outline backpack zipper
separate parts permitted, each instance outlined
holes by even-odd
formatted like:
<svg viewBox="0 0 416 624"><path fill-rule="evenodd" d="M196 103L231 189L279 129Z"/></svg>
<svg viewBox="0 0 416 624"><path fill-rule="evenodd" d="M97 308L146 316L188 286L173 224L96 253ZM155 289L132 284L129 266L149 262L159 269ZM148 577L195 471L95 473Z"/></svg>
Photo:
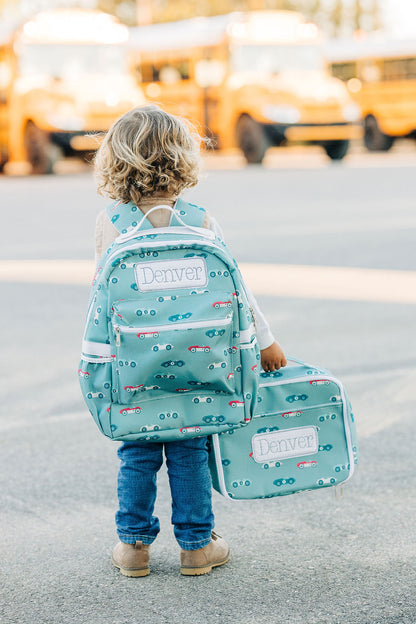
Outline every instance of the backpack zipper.
<svg viewBox="0 0 416 624"><path fill-rule="evenodd" d="M310 382L318 381L325 382L325 381L332 382L340 388L342 387L341 382L336 378L329 375L322 374L321 376L303 375L304 376L295 377L290 379L282 380L281 379L262 382L259 383L259 387L265 387L281 385L285 385L293 383L298 383L307 381Z"/></svg>
<svg viewBox="0 0 416 624"><path fill-rule="evenodd" d="M106 269L109 264L121 253L127 251L132 251L136 249L146 249L150 248L153 249L166 246L167 245L179 245L182 247L192 247L195 242L195 239L172 239L170 240L160 241L154 242L142 241L132 244L126 244L113 252L106 258L103 269ZM231 272L232 268L236 269L235 261L231 255L227 247L225 252L221 245L221 244L207 240L202 243L202 247L206 246L230 256L225 261L222 257L223 262L229 266ZM245 293L247 300L249 299L247 294L244 280L241 277L241 285Z"/></svg>
<svg viewBox="0 0 416 624"><path fill-rule="evenodd" d="M169 240L152 242L150 241L142 241L131 244L127 244L112 252L107 258L105 262L104 268L106 268L108 264L112 262L113 258L117 257L121 253L127 251L132 251L136 249L143 249L163 247L167 245L171 245L175 246L178 245L186 247L192 246L195 242L195 239L171 239ZM207 246L222 251L221 246L208 240L202 243L202 246Z"/></svg>
<svg viewBox="0 0 416 624"><path fill-rule="evenodd" d="M115 325L114 328L116 335L116 346L120 346L120 333L136 333L138 334L147 332L156 333L172 330L179 330L193 328L198 329L196 328L214 327L227 325L232 322L232 316L230 315L223 319L200 321L193 321L185 323L174 324L156 325L141 327L135 327Z"/></svg>
<svg viewBox="0 0 416 624"><path fill-rule="evenodd" d="M120 334L121 330L120 331L120 326L115 326L114 328L116 335L116 346L119 347L121 346Z"/></svg>
<svg viewBox="0 0 416 624"><path fill-rule="evenodd" d="M251 307L249 308L251 313L255 328L257 331L257 318L254 310L253 307L249 306Z"/></svg>
<svg viewBox="0 0 416 624"><path fill-rule="evenodd" d="M166 245L179 245L182 247L187 247L191 246L195 243L195 239L170 239L172 240L159 241L155 242L141 241L134 244L126 244L110 254L105 261L102 274L104 274L112 260L125 251L132 251L136 249L142 249L163 247ZM216 236L213 241L206 240L202 244L202 248L205 246L228 256L228 258L220 258L229 268L231 274L231 269L237 269L237 274L240 275L241 287L246 297L247 305L249 300L245 283L240 273L239 269L225 244L225 252L220 243L215 242ZM255 327L257 319L253 313L253 319Z"/></svg>
<svg viewBox="0 0 416 624"><path fill-rule="evenodd" d="M296 413L302 413L313 410L328 407L339 407L343 405L342 400L335 402L328 402L311 406L304 407L298 403L294 404L288 404L287 408L283 410L267 412L263 412L260 414L254 414L252 419L259 419L264 417L277 416L282 416L285 414L291 414L296 415ZM290 417L296 417L294 416L287 416Z"/></svg>

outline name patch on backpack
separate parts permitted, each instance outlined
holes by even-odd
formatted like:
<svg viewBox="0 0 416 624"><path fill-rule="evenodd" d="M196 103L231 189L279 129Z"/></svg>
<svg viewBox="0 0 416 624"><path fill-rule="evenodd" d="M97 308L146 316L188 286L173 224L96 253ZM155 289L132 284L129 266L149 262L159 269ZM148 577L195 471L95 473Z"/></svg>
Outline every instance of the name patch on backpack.
<svg viewBox="0 0 416 624"><path fill-rule="evenodd" d="M207 285L208 281L207 269L205 259L200 257L192 257L174 260L144 262L135 265L135 276L138 289L143 292L181 288L203 287Z"/></svg>
<svg viewBox="0 0 416 624"><path fill-rule="evenodd" d="M311 426L267 432L254 435L252 439L253 458L256 462L261 463L268 461L274 461L313 454L318 451L318 437L316 427Z"/></svg>

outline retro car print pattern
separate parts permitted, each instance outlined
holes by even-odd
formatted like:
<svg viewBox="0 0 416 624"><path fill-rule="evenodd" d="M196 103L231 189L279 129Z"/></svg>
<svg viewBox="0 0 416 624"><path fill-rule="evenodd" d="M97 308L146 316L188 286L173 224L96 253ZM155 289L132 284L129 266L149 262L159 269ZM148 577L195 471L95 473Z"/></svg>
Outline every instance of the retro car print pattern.
<svg viewBox="0 0 416 624"><path fill-rule="evenodd" d="M109 346L105 356L88 356L79 366L79 379L87 405L101 430L112 439L169 440L225 431L250 420L256 402L259 354L253 320L238 274L233 276L236 266L222 241L216 239L219 250L215 255L202 245L200 249L179 243L165 248L160 243L164 235L152 231L150 223L145 220L133 239L138 251L127 249L119 254L122 242L114 242L104 254L95 276L84 341ZM197 266L206 265L207 284L200 286L140 292L137 279L138 265L165 262L165 257L174 262L182 259ZM121 234L131 233L143 217L134 204L121 204L117 201L108 210ZM199 226L206 213L197 206L179 200L177 214Z"/></svg>
<svg viewBox="0 0 416 624"><path fill-rule="evenodd" d="M131 400L124 392L124 387L140 385L151 386L156 378L160 390L172 392L190 385L206 386L212 394L218 391L232 393L235 388L234 370L239 364L239 341L232 338L235 309L213 305L218 302L218 292L200 294L199 308L195 313L187 310L187 298L179 294L175 296L152 298L150 307L144 302L138 309L135 301L121 299L114 302L111 309L110 318L115 346L116 376L120 374L120 368L124 366L123 375L124 384L119 390L120 401L125 402ZM129 375L126 367L134 368L134 362L140 365L133 375ZM172 371L173 375L166 375L168 369ZM135 360L129 358L135 353ZM183 311L170 313L178 309Z"/></svg>
<svg viewBox="0 0 416 624"><path fill-rule="evenodd" d="M350 478L352 460L353 468L358 461L358 447L354 419L348 397L341 383L333 378L329 371L308 366L297 360L279 371L281 375L263 372L259 376L260 390L254 417L246 426L218 434L215 445L211 446L210 465L214 489L230 498L241 499L266 498L291 494L297 492L335 486ZM300 409L287 408L287 397L306 395L299 405ZM291 448L295 449L291 456L285 456ZM308 446L307 436L315 439ZM256 448L252 445L256 436Z"/></svg>

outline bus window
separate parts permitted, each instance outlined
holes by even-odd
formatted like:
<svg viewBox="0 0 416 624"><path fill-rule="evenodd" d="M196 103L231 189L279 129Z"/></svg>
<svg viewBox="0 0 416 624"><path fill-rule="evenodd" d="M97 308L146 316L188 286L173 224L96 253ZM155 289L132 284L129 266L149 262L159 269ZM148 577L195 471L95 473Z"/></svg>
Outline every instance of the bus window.
<svg viewBox="0 0 416 624"><path fill-rule="evenodd" d="M173 84L182 80L189 80L189 61L187 61L172 62L164 64L144 63L137 68L137 74L143 83L158 82L162 82L166 84Z"/></svg>
<svg viewBox="0 0 416 624"><path fill-rule="evenodd" d="M154 65L149 63L143 63L136 69L136 73L137 77L140 77L140 80L145 83L157 81L158 77L158 73Z"/></svg>
<svg viewBox="0 0 416 624"><path fill-rule="evenodd" d="M159 71L159 80L167 84L172 84L180 81L189 79L189 61L179 61L177 62L168 64L163 66Z"/></svg>
<svg viewBox="0 0 416 624"><path fill-rule="evenodd" d="M181 80L187 80L190 78L189 61L190 60L182 60L175 63L175 68L177 71L179 75Z"/></svg>
<svg viewBox="0 0 416 624"><path fill-rule="evenodd" d="M397 59L385 59L383 65L383 80L399 80L416 79L416 58L399 58Z"/></svg>
<svg viewBox="0 0 416 624"><path fill-rule="evenodd" d="M334 63L331 68L332 75L346 82L357 77L357 66L355 62L346 62L344 63Z"/></svg>
<svg viewBox="0 0 416 624"><path fill-rule="evenodd" d="M69 45L55 43L57 44L28 44L16 46L19 74L23 77L29 77L33 75L40 75L53 76L57 78L68 79L82 77L86 75L124 75L127 69L125 52L121 46L99 44L91 45L87 44Z"/></svg>
<svg viewBox="0 0 416 624"><path fill-rule="evenodd" d="M300 71L322 71L324 67L324 62L322 52L319 46L299 45L292 44L290 45L238 45L233 47L231 51L231 65L234 71L239 72L251 72L271 74L278 74L283 72Z"/></svg>
<svg viewBox="0 0 416 624"><path fill-rule="evenodd" d="M171 65L165 65L160 69L158 78L162 83L167 84L174 84L180 81L181 77L180 73L176 68Z"/></svg>
<svg viewBox="0 0 416 624"><path fill-rule="evenodd" d="M374 83L380 81L382 75L382 71L380 65L375 63L372 61L365 61L362 66L361 71L361 77L364 82L369 83Z"/></svg>

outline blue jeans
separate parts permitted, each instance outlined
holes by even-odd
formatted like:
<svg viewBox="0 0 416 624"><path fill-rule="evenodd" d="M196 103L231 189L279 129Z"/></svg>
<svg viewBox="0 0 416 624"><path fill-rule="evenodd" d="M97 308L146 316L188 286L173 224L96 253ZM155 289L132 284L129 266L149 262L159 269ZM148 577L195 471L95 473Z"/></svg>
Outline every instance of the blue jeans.
<svg viewBox="0 0 416 624"><path fill-rule="evenodd" d="M163 462L163 449L165 453L172 501L172 522L175 536L181 548L188 550L196 550L209 544L211 540L211 532L214 526L214 518L212 510L212 501L211 479L208 464L207 437L163 443L134 441L122 443L117 453L121 461L118 477L118 487L119 509L116 514L116 524L118 536L122 542L134 544L137 540L149 545L153 542L160 530L159 519L153 515L157 489L156 482L157 473Z"/></svg>

